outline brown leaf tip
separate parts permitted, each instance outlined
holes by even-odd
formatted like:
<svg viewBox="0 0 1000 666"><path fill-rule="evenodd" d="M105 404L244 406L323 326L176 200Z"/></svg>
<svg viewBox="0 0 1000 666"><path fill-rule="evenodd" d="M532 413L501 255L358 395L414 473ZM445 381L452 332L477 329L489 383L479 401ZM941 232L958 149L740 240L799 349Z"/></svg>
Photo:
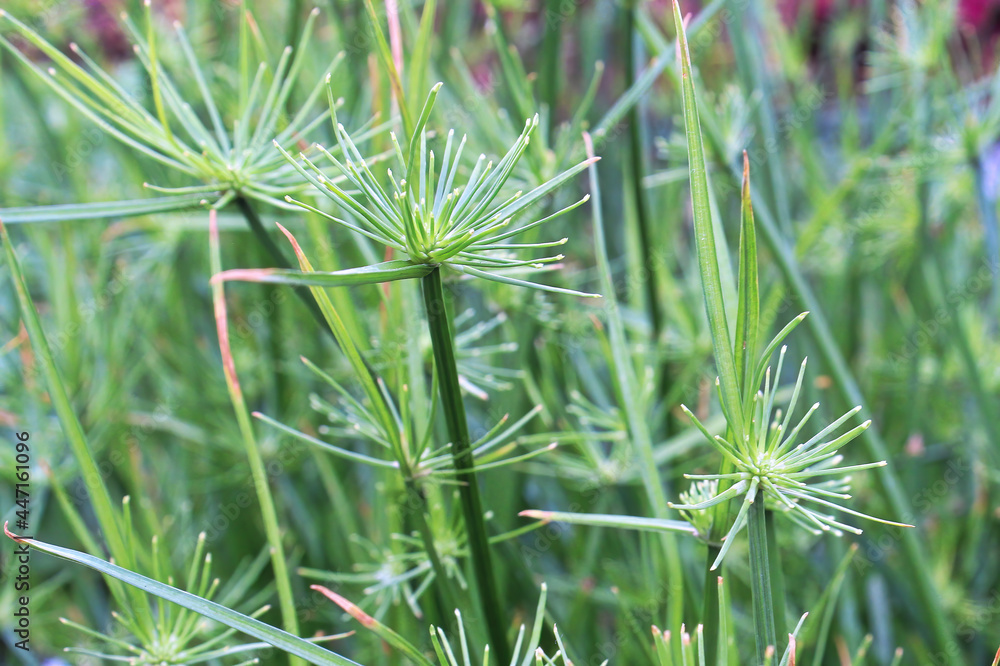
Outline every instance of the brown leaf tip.
<svg viewBox="0 0 1000 666"><path fill-rule="evenodd" d="M4 532L6 536L15 541L19 543L23 543L27 540L20 536L14 534L9 530L8 525L8 521L5 521L4 526Z"/></svg>
<svg viewBox="0 0 1000 666"><path fill-rule="evenodd" d="M355 604L338 594L321 585L311 585L311 589L319 592L338 605L346 612L360 622L367 628L371 629L378 625L377 621Z"/></svg>

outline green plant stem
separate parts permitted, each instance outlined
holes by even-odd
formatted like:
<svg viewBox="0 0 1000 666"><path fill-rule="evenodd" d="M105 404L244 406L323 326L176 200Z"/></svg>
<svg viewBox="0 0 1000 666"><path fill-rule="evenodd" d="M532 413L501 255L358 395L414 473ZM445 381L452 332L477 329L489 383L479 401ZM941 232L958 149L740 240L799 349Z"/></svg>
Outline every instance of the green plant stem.
<svg viewBox="0 0 1000 666"><path fill-rule="evenodd" d="M654 343L658 340L661 328L660 300L658 296L657 264L653 253L654 245L643 183L644 169L642 129L639 104L638 100L628 111L627 122L629 130L628 157L625 164L625 179L628 184L627 191L633 202L642 262L644 271L648 276L644 283L646 305L652 333L651 337ZM634 85L636 76L635 31L636 8L634 2L628 2L622 9L624 16L623 45L623 56L625 67L625 86L627 91Z"/></svg>
<svg viewBox="0 0 1000 666"><path fill-rule="evenodd" d="M564 28L562 24L565 17L560 13L563 0L545 0L544 19L545 30L542 42L539 72L540 83L539 90L542 102L548 107L548 125L547 129L550 134L556 126L556 113L560 83L562 79L561 64L559 60L561 36Z"/></svg>
<svg viewBox="0 0 1000 666"><path fill-rule="evenodd" d="M755 499L748 513L748 528L750 559L752 599L757 659L758 664L765 664L765 652L768 646L777 646L773 602L773 594L771 580L771 566L768 556L768 540L763 491L758 491Z"/></svg>
<svg viewBox="0 0 1000 666"><path fill-rule="evenodd" d="M772 593L772 603L776 641L776 654L779 658L784 652L787 642L788 633L786 614L786 592L780 554L777 544L777 531L774 523L775 517L774 511L765 510L765 522L767 541L767 547Z"/></svg>
<svg viewBox="0 0 1000 666"><path fill-rule="evenodd" d="M469 550L492 652L496 655L498 663L510 662L510 648L507 642L504 622L500 614L500 606L477 478L472 470L474 463L467 421L458 374L452 323L447 309L440 268L436 268L421 279L427 319L439 379L442 407L450 439L465 522Z"/></svg>
<svg viewBox="0 0 1000 666"><path fill-rule="evenodd" d="M704 644L707 666L717 666L719 641L727 640L725 636L719 636L720 620L719 615L720 611L718 583L719 573L711 569L712 565L719 555L721 546L709 543L705 566L705 575L703 608L701 622L704 628Z"/></svg>
<svg viewBox="0 0 1000 666"><path fill-rule="evenodd" d="M666 493L659 474L653 451L653 443L646 414L641 407L640 392L629 352L624 323L615 291L608 255L602 207L602 199L596 164L592 164L589 169L592 204L595 214L594 224L595 256L601 279L601 289L604 293L605 309L614 371L622 409L625 413L629 436L634 443L635 453L647 500L656 518L665 520L670 514ZM666 561L668 577L667 591L668 623L672 631L679 631L683 621L684 601L684 577L678 545L674 535L666 533L660 535ZM589 158L594 150L589 136L584 136Z"/></svg>
<svg viewBox="0 0 1000 666"><path fill-rule="evenodd" d="M290 634L298 636L298 622L284 550L275 506L263 460L254 432L250 416L236 373L229 341L225 299L222 283L215 283L212 288L215 312L226 383L245 447L255 491L257 495L269 548L284 629ZM211 268L213 275L221 272L221 261L217 228L213 216L210 232L211 254ZM305 662L297 657L289 657L289 663L293 666L303 666Z"/></svg>
<svg viewBox="0 0 1000 666"><path fill-rule="evenodd" d="M250 229L260 244L272 258L278 268L289 269L295 268L285 255L266 231L261 220L252 203L242 196L237 196L234 201L245 219ZM318 305L311 297L307 287L295 287L294 290L296 294L303 302L324 331L328 334L332 334Z"/></svg>

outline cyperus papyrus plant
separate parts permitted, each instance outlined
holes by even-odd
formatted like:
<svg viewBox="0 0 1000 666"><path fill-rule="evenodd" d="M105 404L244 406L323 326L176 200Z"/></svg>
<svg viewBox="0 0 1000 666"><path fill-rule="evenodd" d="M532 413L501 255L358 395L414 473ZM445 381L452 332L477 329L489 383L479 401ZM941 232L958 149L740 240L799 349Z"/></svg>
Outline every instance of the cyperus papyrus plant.
<svg viewBox="0 0 1000 666"><path fill-rule="evenodd" d="M319 10L312 10L295 47L285 47L275 67L261 61L254 71L247 65L259 50L254 34L260 30L247 10L241 11L239 69L232 69L239 91L232 96L210 76L212 70L200 62L181 22L173 23L180 59L188 69L177 76L169 71L161 57L167 44L160 40L150 1L145 1L144 31L123 13L120 19L148 79L149 90L129 90L75 44L70 45L75 61L23 22L0 9L0 26L10 25L16 35L51 59L48 67L42 67L2 35L0 44L70 107L125 146L165 166L188 183L178 187L162 183L146 183L144 187L168 196L153 199L8 210L4 219L13 222L113 217L175 210L210 204L219 209L234 200L252 200L268 205L287 207L282 196L309 188L271 147L273 141L291 147L312 134L329 116L329 110L316 108L328 76L344 58L342 53L333 57L292 117L285 111L309 59L311 37ZM152 109L143 105L150 97Z"/></svg>
<svg viewBox="0 0 1000 666"><path fill-rule="evenodd" d="M114 507L104 476L99 473L93 449L83 428L70 403L65 385L57 367L5 226L0 221L0 237L32 345L39 357L55 408L78 465L84 470L84 482L94 505L100 534L88 528L64 491L56 491L62 508L68 515L77 537L87 549L85 553L14 534L4 525L6 536L33 548L104 573L119 611L116 617L122 628L135 637L135 645L117 638L114 644L132 653L133 663L193 663L204 657L208 649L232 638L232 632L223 631L206 638L196 616L207 617L285 651L294 665L302 658L318 664L350 664L354 663L309 641L210 600L216 590L202 561L203 538L199 537L187 579L191 592L173 586L173 576L164 561L160 535L154 535L149 552L140 545L133 523L129 496L122 498L120 512ZM171 602L198 615L179 613L153 600L151 604L147 594ZM279 600L291 606L291 597L284 595L279 587ZM293 612L290 619L286 614L286 626L296 627ZM147 566L152 569L150 578L138 572ZM109 562L99 541L102 536L106 544ZM238 653L240 648L229 643L228 651ZM105 640L92 631L94 638Z"/></svg>
<svg viewBox="0 0 1000 666"><path fill-rule="evenodd" d="M185 70L179 77L169 71L164 56L168 42L162 40L150 0L144 0L145 29L141 29L124 11L119 18L148 82L148 89L130 90L75 44L69 44L77 62L26 24L0 9L0 27L12 26L13 33L51 59L48 67L41 66L1 34L0 44L77 113L129 149L165 167L177 179L170 182L146 182L142 186L163 196L142 199L4 209L4 220L15 223L111 218L170 212L209 206L217 210L235 205L258 241L277 266L292 266L264 228L257 207L291 208L283 197L312 189L272 147L274 143L291 149L314 135L332 113L322 105L323 94L344 56L335 53L299 104L295 94L313 53L310 45L319 10L311 10L295 47L287 46L273 67L265 60L259 27L248 9L240 10L238 67L221 69L235 82L235 92L222 85L207 64L200 61L181 21L173 24L179 58ZM321 314L303 290L297 290L321 323ZM358 142L378 129L369 123L358 132ZM255 69L249 65L257 55L263 57ZM297 111L288 113L294 103Z"/></svg>
<svg viewBox="0 0 1000 666"><path fill-rule="evenodd" d="M748 525L757 662L764 663L768 648L785 644L784 600L773 593L771 575L780 576L780 567L773 566L778 553L769 553L765 501L769 497L777 507L811 529L860 531L823 512L829 508L886 523L830 501L847 499L847 479L829 481L826 476L848 475L851 471L886 465L885 461L841 467L838 450L868 427L870 420L834 438L825 440L862 408L854 408L802 444L796 444L798 434L818 405L814 405L791 431L787 430L801 387L805 364L803 361L785 418L772 414L775 392L766 366L773 352L807 313L797 316L768 344L758 360L759 307L756 238L750 194L749 161L744 152L737 316L733 336L727 318L716 251L704 150L690 58L679 5L673 2L681 69L681 83L697 252L718 375L716 385L727 424L727 438L703 432L724 457L720 474L699 477L725 484L716 496L701 503L676 506L690 511L706 509L742 494L744 501L709 569L717 567L744 523ZM782 348L774 384L778 383L784 352ZM818 504L822 509L811 508L805 503ZM763 380L765 384L763 394L758 390ZM817 476L821 481L806 483Z"/></svg>
<svg viewBox="0 0 1000 666"><path fill-rule="evenodd" d="M399 172L387 169L385 180L374 175L370 158L366 160L333 112L341 159L320 145L318 149L346 178L346 183L328 179L312 159L300 153L297 160L278 144L278 148L311 184L355 217L352 221L286 196L287 200L406 255L408 263L383 263L382 281L428 275L441 266L493 281L582 296L594 295L513 277L524 272L537 271L564 258L561 254L525 258L524 251L562 246L568 239L524 244L509 242L513 237L561 216L587 201L588 196L547 216L526 222L518 218L586 167L590 159L580 163L525 194L505 192L505 186L538 125L538 115L526 120L522 133L496 165L481 154L469 175L460 181L459 176L465 137L455 147L454 132L449 130L439 169L434 151L428 150L426 127L441 83L432 87L404 154L394 133L390 133ZM344 188L351 185L360 196ZM331 110L335 105L330 91Z"/></svg>
<svg viewBox="0 0 1000 666"><path fill-rule="evenodd" d="M561 254L524 257L526 252L562 245L566 240L520 244L512 241L518 234L540 226L582 205L588 197L550 214L532 218L532 209L598 158L587 159L527 193L507 191L508 182L538 125L538 116L527 119L521 135L496 165L481 154L467 177L461 173L464 139L456 142L450 130L439 167L434 151L429 149L427 126L441 83L432 88L403 150L393 132L390 136L396 158L395 169L388 167L384 178L375 175L370 159L366 159L337 119L332 89L327 90L342 159L321 145L316 148L346 179L329 179L311 158L301 152L296 159L279 145L275 145L304 178L345 212L337 215L309 203L286 197L291 202L379 243L406 257L370 266L329 273L281 270L229 272L220 278L322 286L368 284L413 278L420 278L440 395L465 521L469 552L493 650L506 662L508 650L504 626L498 612L500 605L478 484L474 470L475 462L457 366L453 319L444 289L443 271L448 269L497 282L580 296L597 296L520 277L550 267L563 258Z"/></svg>
<svg viewBox="0 0 1000 666"><path fill-rule="evenodd" d="M783 513L812 532L861 532L828 514L830 509L893 525L907 526L867 516L832 500L849 500L847 492L850 472L886 465L886 461L843 466L839 449L863 432L870 424L869 420L840 435L836 432L862 408L854 408L800 444L799 434L819 405L814 406L790 428L803 381L805 365L803 361L787 411L773 410L785 350L780 344L808 313L797 316L765 346L759 343L760 322L756 240L749 181L749 161L744 153L738 291L735 321L730 321L726 307L710 198L705 157L689 55L679 5L673 3L677 29L681 87L688 154L695 242L700 276L718 376L715 385L726 424L724 436L710 433L687 408L683 408L722 456L722 466L718 474L685 475L699 482L672 509L683 511L687 520L535 511L521 512L525 516L584 524L695 534L709 543L708 580L714 580L714 573L740 530L748 525L757 664L769 663L776 653L789 657L784 620L784 597L772 590L771 576L781 576L775 547L768 554L768 525L764 507ZM716 595L706 593L704 647L709 665L716 663L719 634ZM737 497L744 499L737 515L730 521L727 501ZM780 347L778 369L772 382L768 361Z"/></svg>

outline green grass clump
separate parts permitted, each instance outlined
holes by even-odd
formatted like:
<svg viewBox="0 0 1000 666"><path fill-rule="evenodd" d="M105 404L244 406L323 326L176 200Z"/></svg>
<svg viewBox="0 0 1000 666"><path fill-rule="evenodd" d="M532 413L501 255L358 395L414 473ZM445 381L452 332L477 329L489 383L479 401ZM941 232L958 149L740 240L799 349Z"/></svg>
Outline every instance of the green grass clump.
<svg viewBox="0 0 1000 666"><path fill-rule="evenodd" d="M0 11L0 211L6 290L0 291L0 425L6 442L30 432L30 521L21 529L14 487L25 476L13 446L0 447L0 485L8 543L31 548L31 653L15 647L16 560L0 558L0 662L33 664L67 649L72 663L197 664L649 665L1000 664L997 395L1000 234L997 213L1000 78L986 25L969 26L961 3L879 3L831 8L828 20L780 15L774 3L709 1L691 17L654 3L332 1L325 5L127 2L118 18L92 3L77 13L55 13L18 1Z"/></svg>

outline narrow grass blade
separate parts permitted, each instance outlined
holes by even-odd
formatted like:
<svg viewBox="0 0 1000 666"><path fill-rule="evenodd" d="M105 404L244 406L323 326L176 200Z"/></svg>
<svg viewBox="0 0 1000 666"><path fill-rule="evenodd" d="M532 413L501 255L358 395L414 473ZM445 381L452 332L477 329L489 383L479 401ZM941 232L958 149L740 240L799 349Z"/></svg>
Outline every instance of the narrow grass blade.
<svg viewBox="0 0 1000 666"><path fill-rule="evenodd" d="M7 224L16 224L116 218L123 217L130 217L195 208L206 204L204 194L200 193L192 195L184 195L135 200L73 204L66 204L0 209L0 218Z"/></svg>
<svg viewBox="0 0 1000 666"><path fill-rule="evenodd" d="M408 90L412 92L424 90L427 84L426 80L430 69L430 62L431 48L434 41L434 34L437 0L426 0L421 10L421 18L415 42L408 59L408 66L410 70L408 85ZM415 108L410 112L416 112Z"/></svg>
<svg viewBox="0 0 1000 666"><path fill-rule="evenodd" d="M119 580L142 591L168 601L251 636L308 661L323 666L358 666L355 662L298 637L216 603L84 553L42 542L32 538L20 537L9 532L5 523L5 533L12 539L53 556L83 565Z"/></svg>
<svg viewBox="0 0 1000 666"><path fill-rule="evenodd" d="M310 586L313 590L318 591L336 604L342 609L363 625L402 653L413 662L421 666L434 666L419 650L399 634L368 614L355 604L335 592L319 584Z"/></svg>
<svg viewBox="0 0 1000 666"><path fill-rule="evenodd" d="M696 244L707 313L710 325L724 408L738 441L742 441L744 432L743 410L739 389L736 366L731 346L730 328L727 320L710 203L704 148L689 52L678 1L674 0L673 5L680 57L681 85L689 160L689 171Z"/></svg>
<svg viewBox="0 0 1000 666"><path fill-rule="evenodd" d="M289 269L266 268L262 269L232 269L220 272L212 277L212 284L228 281L237 281L319 287L339 287L378 284L397 280L422 278L434 268L428 264L419 264L404 260L395 260L362 267L332 272L308 272Z"/></svg>
<svg viewBox="0 0 1000 666"><path fill-rule="evenodd" d="M742 193L738 288L738 303L736 329L736 342L734 352L737 377L744 396L751 395L750 391L756 391L756 387L751 384L753 371L755 366L757 341L759 324L759 292L757 258L756 236L750 192L749 169L749 158L744 150L744 169ZM749 409L749 405L744 404L744 409Z"/></svg>
<svg viewBox="0 0 1000 666"><path fill-rule="evenodd" d="M407 104L400 76L393 59L391 50L384 33L372 0L365 0L365 6L374 32L378 55L389 77L391 86L399 106L405 136L412 136L413 120Z"/></svg>
<svg viewBox="0 0 1000 666"><path fill-rule="evenodd" d="M640 407L638 395L642 392L634 370L623 321L617 300L607 251L596 158L591 137L586 133L584 137L594 214L595 253L601 278L601 287L608 299L606 309L613 366L621 398L621 408L625 411L629 434L634 442L641 476L648 501L657 520L667 520L670 511L653 453L653 443L647 420L648 416ZM678 547L675 539L669 535L663 537L662 542L672 583L682 585L683 578ZM670 595L670 629L678 629L682 620L684 599L682 590ZM684 521L667 521L679 523Z"/></svg>
<svg viewBox="0 0 1000 666"><path fill-rule="evenodd" d="M254 486L257 495L269 546L281 613L285 627L292 634L298 633L298 622L277 514L262 456L254 432L253 427L237 376L229 340L227 310L222 282L216 282L212 287L215 316L226 383L244 443ZM216 210L210 210L210 254L212 273L221 272L221 263ZM298 660L292 659L290 663L295 664Z"/></svg>
<svg viewBox="0 0 1000 666"><path fill-rule="evenodd" d="M531 510L519 512L520 516L541 520L545 522L561 522L573 524L657 532L678 532L697 535L697 531L688 521L605 514L596 514Z"/></svg>

